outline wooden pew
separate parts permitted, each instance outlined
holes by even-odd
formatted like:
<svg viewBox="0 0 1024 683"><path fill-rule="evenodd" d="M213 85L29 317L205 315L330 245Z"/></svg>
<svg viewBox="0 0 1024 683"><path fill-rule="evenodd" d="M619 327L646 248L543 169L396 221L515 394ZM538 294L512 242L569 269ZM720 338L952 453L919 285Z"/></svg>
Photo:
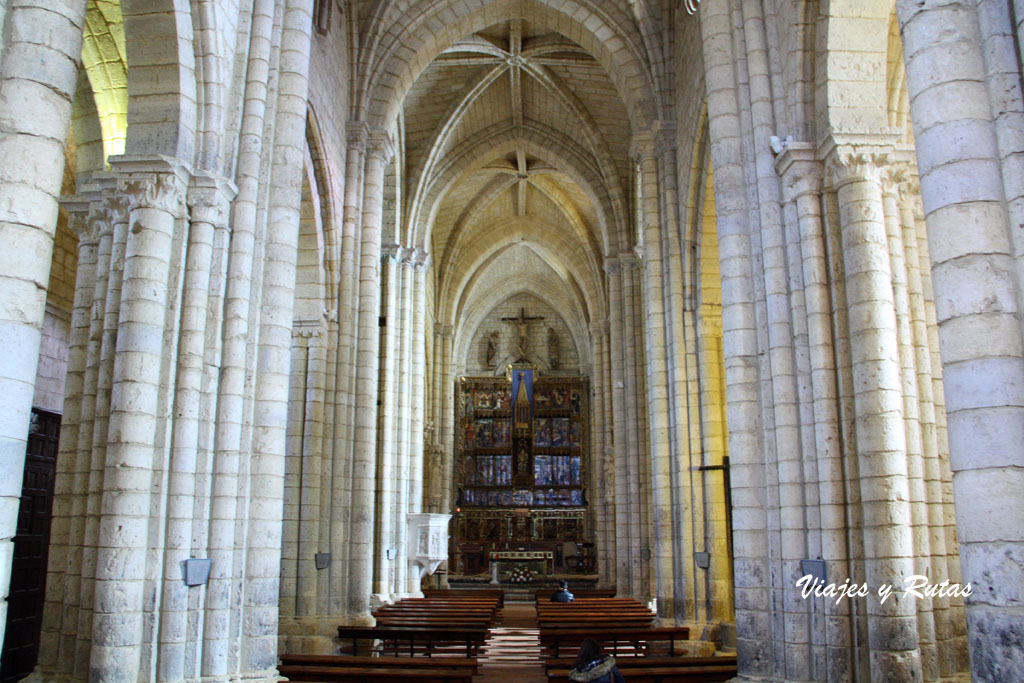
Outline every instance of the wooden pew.
<svg viewBox="0 0 1024 683"><path fill-rule="evenodd" d="M623 671L623 676L631 683L695 683L724 682L728 681L737 675L737 666L733 665L676 666L672 667L642 667L630 668ZM569 683L569 668L553 669L548 672L548 683Z"/></svg>
<svg viewBox="0 0 1024 683"><path fill-rule="evenodd" d="M341 682L380 682L395 681L401 683L413 681L431 683L470 683L477 669L476 660L455 660L450 658L427 660L412 658L386 658L319 656L326 661L302 661L299 655L284 655L278 667L279 673L291 681L326 683ZM306 654L305 658L318 657ZM461 662L472 662L468 666Z"/></svg>
<svg viewBox="0 0 1024 683"><path fill-rule="evenodd" d="M376 626L338 626L338 637L342 640L352 640L352 655L359 655L359 640L371 639L397 643L408 643L407 650L410 656L415 654L418 644L426 656L430 657L439 645L457 643L465 645L465 657L473 658L486 640L488 630L486 626L469 626L465 627L453 626L419 625L378 625Z"/></svg>
<svg viewBox="0 0 1024 683"><path fill-rule="evenodd" d="M606 626L628 627L641 628L650 626L656 614L641 603L631 599L609 598L586 599L576 603L538 603L537 610L540 629L583 627Z"/></svg>
<svg viewBox="0 0 1024 683"><path fill-rule="evenodd" d="M670 643L670 654L674 654L674 644L676 640L686 640L689 636L689 628L684 626L652 628L620 628L613 625L603 625L605 626L541 629L540 634L541 645L548 650L553 657L560 657L563 648L578 648L584 639L590 638L598 642L606 652L615 655L618 651L620 645L631 645L635 651L641 651L645 649L642 644L658 641L666 641Z"/></svg>
<svg viewBox="0 0 1024 683"><path fill-rule="evenodd" d="M719 665L736 665L738 658L734 655L698 656L660 656L616 657L616 664L624 673L632 668L655 667ZM553 669L569 669L574 665L576 657L568 657L550 658L543 660L545 671Z"/></svg>
<svg viewBox="0 0 1024 683"><path fill-rule="evenodd" d="M570 587L570 592L572 592L577 600L584 597L591 597L608 598L615 597L616 593L615 589L582 588L574 589ZM549 601L552 594L560 590L553 588L538 588L535 594L535 602Z"/></svg>
<svg viewBox="0 0 1024 683"><path fill-rule="evenodd" d="M497 610L493 600L488 603L476 604L438 604L427 601L407 601L403 600L391 605L383 606L373 613L378 625L407 625L444 626L455 624L461 626L479 626L488 627L494 624Z"/></svg>
<svg viewBox="0 0 1024 683"><path fill-rule="evenodd" d="M485 630L492 625L492 620L486 617L471 618L465 617L454 619L443 616L412 616L390 615L382 615L375 618L378 626L415 626L438 627L456 625L467 628L478 627Z"/></svg>
<svg viewBox="0 0 1024 683"><path fill-rule="evenodd" d="M542 632L550 629L585 628L604 628L608 627L641 629L652 627L652 615L593 615L587 617L544 619L538 619L538 626Z"/></svg>
<svg viewBox="0 0 1024 683"><path fill-rule="evenodd" d="M503 607L504 603L504 592L500 589L466 589L462 590L442 589L423 589L422 591L425 597L439 597L461 599L486 596L496 598L498 602L498 608Z"/></svg>
<svg viewBox="0 0 1024 683"><path fill-rule="evenodd" d="M371 667L384 670L407 669L423 672L427 670L442 671L448 673L477 675L479 671L478 660L473 658L451 657L428 658L416 657L383 657L299 654L281 654L280 658L279 671L284 667L294 671L293 667L312 667L337 669L359 669ZM304 680L293 678L290 680Z"/></svg>

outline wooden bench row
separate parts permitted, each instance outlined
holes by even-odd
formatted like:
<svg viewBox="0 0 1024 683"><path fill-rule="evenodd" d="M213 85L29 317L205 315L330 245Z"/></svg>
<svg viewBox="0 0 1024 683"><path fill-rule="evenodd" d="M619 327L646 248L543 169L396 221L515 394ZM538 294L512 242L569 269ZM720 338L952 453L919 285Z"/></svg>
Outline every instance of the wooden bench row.
<svg viewBox="0 0 1024 683"><path fill-rule="evenodd" d="M504 607L504 592L500 589L468 589L464 590L442 589L423 589L422 592L426 598L441 597L451 599L468 599L470 600L484 597L496 599L499 608Z"/></svg>
<svg viewBox="0 0 1024 683"><path fill-rule="evenodd" d="M696 657L650 657L616 658L616 665L630 683L637 681L647 681L651 683L678 681L726 681L738 674L735 654L728 656ZM561 658L545 660L545 670L550 683L561 683L568 680L568 673L574 663L574 659Z"/></svg>
<svg viewBox="0 0 1024 683"><path fill-rule="evenodd" d="M584 640L590 638L601 644L604 651L616 655L622 650L628 649L637 654L650 652L649 644L653 642L668 642L670 656L675 654L675 642L689 639L689 627L681 626L652 628L648 627L634 628L611 625L589 627L557 628L544 629L540 631L541 646L553 657L558 658L565 652L578 648Z"/></svg>
<svg viewBox="0 0 1024 683"><path fill-rule="evenodd" d="M346 681L426 681L430 683L471 683L472 677L478 673L478 663L476 659L450 658L437 659L409 658L394 659L390 658L328 655L297 655L281 655L278 671L292 681L312 681L323 682Z"/></svg>
<svg viewBox="0 0 1024 683"><path fill-rule="evenodd" d="M430 657L440 648L456 645L463 647L467 658L473 658L482 647L487 637L488 629L485 625L469 626L446 626L427 624L398 624L394 625L360 626L338 626L338 637L343 641L351 641L353 655L360 655L360 641L380 640L385 648L390 648L396 656L401 652L407 653L410 657L420 653Z"/></svg>
<svg viewBox="0 0 1024 683"><path fill-rule="evenodd" d="M611 598L616 596L616 589L582 588L574 589L570 587L570 592L572 592L576 600L586 597L605 598ZM560 589L548 588L539 588L535 593L535 601L539 603L550 600L551 596Z"/></svg>
<svg viewBox="0 0 1024 683"><path fill-rule="evenodd" d="M397 627L430 629L447 628L456 625L460 628L486 631L495 621L498 611L499 596L494 593L480 595L462 595L455 597L444 595L404 599L390 605L385 605L373 613L378 627ZM407 634L404 638L410 652L415 652L418 647L425 649L428 654L432 653L435 638L429 632L420 639ZM385 646L395 647L398 641L392 638L382 638Z"/></svg>

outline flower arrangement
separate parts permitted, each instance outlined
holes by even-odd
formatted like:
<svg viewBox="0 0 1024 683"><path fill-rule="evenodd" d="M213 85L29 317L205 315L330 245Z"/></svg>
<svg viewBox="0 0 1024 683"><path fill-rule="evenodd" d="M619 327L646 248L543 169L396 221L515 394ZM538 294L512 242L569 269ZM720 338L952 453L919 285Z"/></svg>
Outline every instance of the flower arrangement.
<svg viewBox="0 0 1024 683"><path fill-rule="evenodd" d="M533 580L533 574L526 566L518 565L509 573L509 581L515 583L525 583Z"/></svg>

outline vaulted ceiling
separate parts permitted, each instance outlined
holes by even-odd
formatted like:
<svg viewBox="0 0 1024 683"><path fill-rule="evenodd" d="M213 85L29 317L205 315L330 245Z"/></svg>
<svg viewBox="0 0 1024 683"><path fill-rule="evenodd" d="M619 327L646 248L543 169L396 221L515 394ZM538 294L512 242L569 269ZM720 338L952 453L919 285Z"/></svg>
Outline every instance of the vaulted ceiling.
<svg viewBox="0 0 1024 683"><path fill-rule="evenodd" d="M562 300L549 302L584 330L590 318L603 315L603 254L617 254L628 224L630 122L628 112L604 67L574 41L525 19L513 18L456 41L433 60L409 90L403 105L405 183L403 212L416 239L433 254L437 274L438 318L455 323L466 310L476 310L484 299L493 298L496 284L506 283L510 291L557 276L560 280L551 291L559 292ZM541 258L511 260L500 257L508 250L528 249ZM521 272L509 272L512 261L523 265Z"/></svg>

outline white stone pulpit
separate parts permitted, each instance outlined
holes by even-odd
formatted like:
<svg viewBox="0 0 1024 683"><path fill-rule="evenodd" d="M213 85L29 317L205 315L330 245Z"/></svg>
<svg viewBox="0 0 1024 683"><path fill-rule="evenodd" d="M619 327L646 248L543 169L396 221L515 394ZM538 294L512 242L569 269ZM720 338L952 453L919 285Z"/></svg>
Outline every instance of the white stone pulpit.
<svg viewBox="0 0 1024 683"><path fill-rule="evenodd" d="M417 573L420 579L435 572L439 565L448 559L448 526L451 514L427 513L408 514L408 531L409 547L408 556L411 570Z"/></svg>

